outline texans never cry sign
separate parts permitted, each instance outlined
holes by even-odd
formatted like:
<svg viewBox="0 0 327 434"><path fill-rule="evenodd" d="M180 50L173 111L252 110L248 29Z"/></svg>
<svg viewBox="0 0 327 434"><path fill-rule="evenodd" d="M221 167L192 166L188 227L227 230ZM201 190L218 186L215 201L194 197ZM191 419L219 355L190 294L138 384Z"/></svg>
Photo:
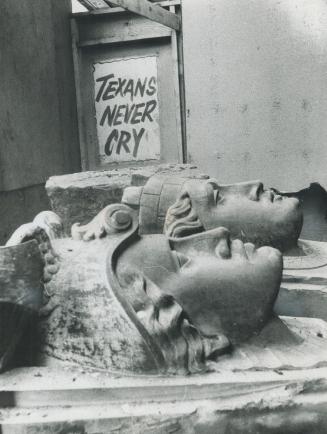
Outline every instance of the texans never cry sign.
<svg viewBox="0 0 327 434"><path fill-rule="evenodd" d="M147 57L123 59L98 63L94 64L95 104L99 153L101 163L119 162L160 159L160 141L157 72L157 61L155 56Z"/></svg>

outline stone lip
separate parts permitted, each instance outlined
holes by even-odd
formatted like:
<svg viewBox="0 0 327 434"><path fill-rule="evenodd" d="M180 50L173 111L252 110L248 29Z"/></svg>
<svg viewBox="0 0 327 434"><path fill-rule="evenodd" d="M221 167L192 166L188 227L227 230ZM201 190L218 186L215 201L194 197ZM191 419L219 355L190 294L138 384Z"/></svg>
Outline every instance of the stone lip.
<svg viewBox="0 0 327 434"><path fill-rule="evenodd" d="M202 175L196 166L188 164L164 164L155 166L147 166L143 168L126 168L103 171L92 171L75 173L67 175L57 176L50 177L46 184L46 188L47 194L50 200L52 210L62 219L66 235L70 235L70 229L73 224L78 222L82 224L88 223L101 209L110 204L120 202L125 188L129 186L144 186L150 176L158 173L176 175L184 177L194 177Z"/></svg>

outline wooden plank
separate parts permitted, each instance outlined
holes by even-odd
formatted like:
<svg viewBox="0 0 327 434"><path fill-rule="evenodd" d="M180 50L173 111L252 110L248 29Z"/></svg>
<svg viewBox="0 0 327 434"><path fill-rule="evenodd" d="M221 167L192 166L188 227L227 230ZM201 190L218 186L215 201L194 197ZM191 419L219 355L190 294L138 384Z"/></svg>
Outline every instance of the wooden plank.
<svg viewBox="0 0 327 434"><path fill-rule="evenodd" d="M113 44L122 41L122 42L135 41L143 39L165 38L171 36L172 29L124 10L124 12L116 15L106 15L103 18L98 15L78 20L79 39L78 44L79 47L98 45Z"/></svg>
<svg viewBox="0 0 327 434"><path fill-rule="evenodd" d="M99 9L107 7L107 3L103 0L79 0L80 3L89 10Z"/></svg>
<svg viewBox="0 0 327 434"><path fill-rule="evenodd" d="M164 30L160 32L147 33L131 35L120 35L122 36L104 38L88 40L83 41L78 44L78 47L83 47L101 45L120 43L140 40L153 39L165 37L171 37L171 30Z"/></svg>
<svg viewBox="0 0 327 434"><path fill-rule="evenodd" d="M180 0L160 0L162 1L157 1L156 4L162 7L179 6L180 6L181 2Z"/></svg>
<svg viewBox="0 0 327 434"><path fill-rule="evenodd" d="M79 63L79 48L78 50L79 32L76 22L73 18L71 21L72 47L75 80L76 97L77 109L78 129L79 141L80 145L81 165L82 170L87 170L87 160L88 162L87 153L87 148L84 140L83 129L83 112L81 92L80 64Z"/></svg>
<svg viewBox="0 0 327 434"><path fill-rule="evenodd" d="M180 30L181 25L179 16L166 10L160 6L151 3L146 0L116 0L113 2L109 2L121 7L127 10L142 16L178 31Z"/></svg>
<svg viewBox="0 0 327 434"><path fill-rule="evenodd" d="M85 8L89 11L93 10L94 9L88 2L83 0L79 0L79 4Z"/></svg>
<svg viewBox="0 0 327 434"><path fill-rule="evenodd" d="M86 12L80 12L71 14L72 17L76 17L81 18L94 15L105 15L126 12L126 9L125 9L121 7L108 7L106 8L96 9L90 10ZM180 0L164 0L156 3L158 5L164 7L176 6L180 6L181 3Z"/></svg>
<svg viewBox="0 0 327 434"><path fill-rule="evenodd" d="M79 170L79 162L76 120L76 105L74 95L71 91L74 86L71 62L70 35L69 23L67 17L71 9L69 1L56 1L22 2L18 0L0 0L0 22L4 16L6 21L0 26L1 76L0 89L1 100L0 111L0 191L9 191L41 184L52 174L61 174ZM0 198L0 207L5 208L6 199ZM18 199L23 208L23 199Z"/></svg>
<svg viewBox="0 0 327 434"><path fill-rule="evenodd" d="M176 131L177 129L176 143L178 150L178 159L181 164L183 161L183 145L182 138L181 115L180 92L179 76L178 59L177 31L173 31L172 34L171 44L173 63L173 79L172 83L174 91L175 99L176 121ZM175 6L170 6L171 10L175 10Z"/></svg>
<svg viewBox="0 0 327 434"><path fill-rule="evenodd" d="M127 11L123 8L119 7L112 7L114 8L106 7L108 8L95 9L91 11L74 13L70 15L73 18L86 18L91 16L104 15L119 13L125 12Z"/></svg>
<svg viewBox="0 0 327 434"><path fill-rule="evenodd" d="M181 31L180 33L176 34L177 38L178 65L179 85L180 98L181 114L181 132L182 136L183 158L183 163L186 163L187 159L187 143L186 120L186 108L185 89L184 68L183 45L183 36Z"/></svg>

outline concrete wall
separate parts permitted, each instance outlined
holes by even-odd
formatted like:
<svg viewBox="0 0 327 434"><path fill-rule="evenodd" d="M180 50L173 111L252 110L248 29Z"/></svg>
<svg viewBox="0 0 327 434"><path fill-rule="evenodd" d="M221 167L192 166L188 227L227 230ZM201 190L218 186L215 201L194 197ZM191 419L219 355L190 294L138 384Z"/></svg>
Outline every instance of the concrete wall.
<svg viewBox="0 0 327 434"><path fill-rule="evenodd" d="M3 233L15 228L22 218L30 214L31 210L38 211L47 208L48 204L42 185L49 176L72 172L80 170L80 162L78 138L73 67L71 49L70 22L71 0L1 0L0 5L0 58L1 70L0 93L1 97L0 110L0 229L0 244L3 240ZM38 192L38 196L27 194L29 188ZM38 200L34 203L26 202L27 198ZM22 201L16 197L26 197Z"/></svg>
<svg viewBox="0 0 327 434"><path fill-rule="evenodd" d="M188 162L195 162L204 171L216 176L223 182L251 179L261 179L271 186L290 191L306 187L312 182L317 181L327 187L327 121L327 3L323 0L182 0L187 116Z"/></svg>

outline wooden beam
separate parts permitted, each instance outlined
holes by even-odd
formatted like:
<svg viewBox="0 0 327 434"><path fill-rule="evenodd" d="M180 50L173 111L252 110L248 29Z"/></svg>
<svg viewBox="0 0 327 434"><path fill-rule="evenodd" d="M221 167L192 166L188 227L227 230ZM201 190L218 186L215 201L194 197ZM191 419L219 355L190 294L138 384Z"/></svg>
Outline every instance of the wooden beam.
<svg viewBox="0 0 327 434"><path fill-rule="evenodd" d="M95 10L106 7L107 5L107 3L103 0L78 0L79 2L80 3L89 10Z"/></svg>
<svg viewBox="0 0 327 434"><path fill-rule="evenodd" d="M162 7L179 6L180 6L181 2L181 0L160 0L156 2L156 4Z"/></svg>
<svg viewBox="0 0 327 434"><path fill-rule="evenodd" d="M172 30L163 28L161 32L143 32L138 34L126 35L121 35L114 37L100 38L92 40L86 40L78 43L77 47L84 47L100 45L116 44L119 43L130 42L139 40L152 39L160 38L165 37L172 37Z"/></svg>
<svg viewBox="0 0 327 434"><path fill-rule="evenodd" d="M134 13L138 14L151 20L159 23L166 26L178 31L180 30L181 25L179 16L166 10L163 8L146 0L116 0L112 1L110 0L110 4L114 4Z"/></svg>

